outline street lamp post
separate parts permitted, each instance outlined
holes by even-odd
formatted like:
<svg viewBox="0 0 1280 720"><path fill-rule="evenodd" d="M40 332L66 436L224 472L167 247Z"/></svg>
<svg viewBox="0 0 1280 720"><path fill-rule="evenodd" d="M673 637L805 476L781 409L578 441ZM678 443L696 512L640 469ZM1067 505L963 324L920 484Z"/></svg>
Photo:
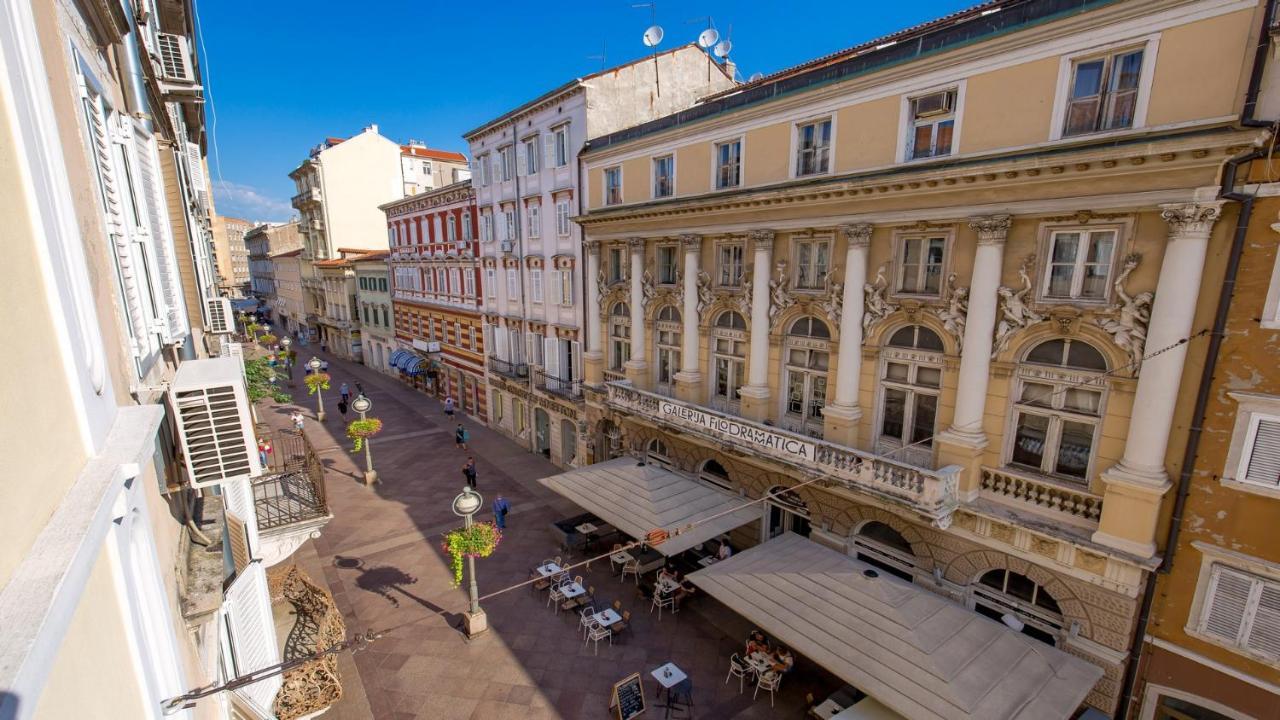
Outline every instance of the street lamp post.
<svg viewBox="0 0 1280 720"><path fill-rule="evenodd" d="M292 339L286 335L282 338L280 342L283 349L284 361L284 365L289 387L296 387L292 375L292 364L290 360L290 351L292 343Z"/></svg>
<svg viewBox="0 0 1280 720"><path fill-rule="evenodd" d="M469 577L469 594L470 602L469 609L464 615L465 630L468 637L473 637L487 631L487 618L484 611L480 608L474 557L467 556L467 569ZM480 494L466 485L460 494L455 497L452 504L452 509L455 514L464 518L464 528L469 529L473 526L473 516L482 507L483 499Z"/></svg>
<svg viewBox="0 0 1280 720"><path fill-rule="evenodd" d="M318 421L323 422L325 418L325 413L323 407L323 400L322 391L318 384L316 385L317 403L317 417ZM320 360L313 356L307 363L307 367L311 370L312 374L317 374L322 366Z"/></svg>
<svg viewBox="0 0 1280 720"><path fill-rule="evenodd" d="M363 442L366 463L365 480L366 485L371 485L378 481L378 476L372 465L371 452L370 446L371 442L371 437L364 437ZM362 394L352 401L351 407L360 414L361 420L365 420L367 412L371 411L372 405L372 401Z"/></svg>

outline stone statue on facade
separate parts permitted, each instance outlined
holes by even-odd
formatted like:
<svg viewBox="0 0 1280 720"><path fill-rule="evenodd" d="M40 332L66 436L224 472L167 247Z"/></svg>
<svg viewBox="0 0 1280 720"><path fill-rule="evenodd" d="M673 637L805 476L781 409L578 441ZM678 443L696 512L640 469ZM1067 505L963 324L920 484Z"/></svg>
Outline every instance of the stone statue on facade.
<svg viewBox="0 0 1280 720"><path fill-rule="evenodd" d="M649 270L644 270L641 278L642 306L647 308L656 294L656 291L652 275Z"/></svg>
<svg viewBox="0 0 1280 720"><path fill-rule="evenodd" d="M705 271L700 270L697 277L697 312L700 319L703 318L705 312L713 303L715 299L711 286L711 276Z"/></svg>
<svg viewBox="0 0 1280 720"><path fill-rule="evenodd" d="M962 348L968 309L968 297L969 289L965 287L958 287L956 283L957 277L956 273L951 273L947 279L946 291L944 297L944 306L937 310L937 314L944 327L957 341L957 346Z"/></svg>
<svg viewBox="0 0 1280 720"><path fill-rule="evenodd" d="M894 309L887 300L887 292L888 286L886 275L888 263L884 263L878 268L875 280L871 283L864 284L864 296L863 333L864 343L872 325L887 317Z"/></svg>
<svg viewBox="0 0 1280 720"><path fill-rule="evenodd" d="M817 306L827 315L834 327L838 328L841 322L843 303L843 296L844 284L834 280L834 272L828 272L824 277L824 292L822 296L817 302Z"/></svg>
<svg viewBox="0 0 1280 720"><path fill-rule="evenodd" d="M1020 267L1019 272L1023 287L1017 290L1004 286L998 287L998 317L995 340L992 353L993 358L1006 347L1014 332L1045 320L1043 315L1032 310L1028 300L1032 290L1032 284L1029 274L1030 267L1034 264L1035 255L1028 255Z"/></svg>
<svg viewBox="0 0 1280 720"><path fill-rule="evenodd" d="M770 282L770 300L769 317L771 326L780 314L795 302L791 289L791 282L790 277L786 270L786 261L777 261L776 266L776 279Z"/></svg>
<svg viewBox="0 0 1280 720"><path fill-rule="evenodd" d="M1112 308L1112 314L1099 316L1095 320L1102 329L1111 335L1115 344L1129 354L1134 374L1138 371L1142 362L1154 294L1148 290L1131 297L1124 287L1127 279L1140 262L1142 256L1137 252L1126 255L1121 271L1113 284L1117 299Z"/></svg>

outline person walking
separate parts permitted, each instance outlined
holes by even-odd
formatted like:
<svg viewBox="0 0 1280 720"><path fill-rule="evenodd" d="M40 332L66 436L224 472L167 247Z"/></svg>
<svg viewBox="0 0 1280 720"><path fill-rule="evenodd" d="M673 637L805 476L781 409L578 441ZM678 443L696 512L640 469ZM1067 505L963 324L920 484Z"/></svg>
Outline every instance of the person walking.
<svg viewBox="0 0 1280 720"><path fill-rule="evenodd" d="M359 380L355 380L354 383L357 393L357 395L365 395L365 393L362 385Z"/></svg>
<svg viewBox="0 0 1280 720"><path fill-rule="evenodd" d="M468 457L467 463L462 467L462 471L466 480L467 485L474 490L477 488L477 471L474 457Z"/></svg>
<svg viewBox="0 0 1280 720"><path fill-rule="evenodd" d="M321 371L327 373L329 369L329 364L327 360L321 360Z"/></svg>
<svg viewBox="0 0 1280 720"><path fill-rule="evenodd" d="M344 398L339 400L337 404L338 409L341 415L345 418L346 413L348 408L348 403L344 396Z"/></svg>
<svg viewBox="0 0 1280 720"><path fill-rule="evenodd" d="M465 451L468 449L469 433L462 423L459 423L455 430L455 446L460 449Z"/></svg>
<svg viewBox="0 0 1280 720"><path fill-rule="evenodd" d="M492 507L494 513L496 526L500 529L506 529L505 518L510 510L510 505L503 495L499 494L493 502Z"/></svg>
<svg viewBox="0 0 1280 720"><path fill-rule="evenodd" d="M350 402L350 390L348 384L345 382L343 382L340 387L340 391L341 399L345 402Z"/></svg>
<svg viewBox="0 0 1280 720"><path fill-rule="evenodd" d="M269 466L269 457L272 451L270 443L267 439L261 438L258 441L258 449L261 466L265 469Z"/></svg>
<svg viewBox="0 0 1280 720"><path fill-rule="evenodd" d="M296 431L302 433L304 429L305 420L303 415L299 412L295 412L290 417Z"/></svg>
<svg viewBox="0 0 1280 720"><path fill-rule="evenodd" d="M448 418L453 418L455 407L455 402L451 395L446 397L444 404L444 412Z"/></svg>

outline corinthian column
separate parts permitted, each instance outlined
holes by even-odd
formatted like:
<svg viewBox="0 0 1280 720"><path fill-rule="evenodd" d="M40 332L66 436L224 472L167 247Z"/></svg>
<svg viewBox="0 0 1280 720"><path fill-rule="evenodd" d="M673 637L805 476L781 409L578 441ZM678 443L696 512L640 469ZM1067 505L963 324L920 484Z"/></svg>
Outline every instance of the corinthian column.
<svg viewBox="0 0 1280 720"><path fill-rule="evenodd" d="M630 238L628 242L630 253L629 273L630 277L631 358L625 364L626 376L637 387L646 388L650 385L645 358L646 339L644 311L644 300L643 283L645 238Z"/></svg>
<svg viewBox="0 0 1280 720"><path fill-rule="evenodd" d="M853 447L857 445L858 427L862 414L859 399L862 351L863 288L866 283L868 251L873 228L871 224L863 223L841 227L847 243L844 271L844 282L839 330L840 337L838 348L834 402L823 409L824 439Z"/></svg>
<svg viewBox="0 0 1280 720"><path fill-rule="evenodd" d="M603 355L600 342L601 331L600 294L599 280L600 260L600 240L587 240L585 244L587 251L587 274L585 279L586 291L586 349L583 354L585 381L589 384L600 384L603 379Z"/></svg>
<svg viewBox="0 0 1280 720"><path fill-rule="evenodd" d="M963 341L953 420L951 427L936 437L939 467L956 463L966 469L961 475L960 490L963 497L971 498L976 494L980 478L980 455L988 443L982 425L986 402L998 296L1003 264L1003 251L1011 221L1008 214L970 218L969 225L978 236L970 287L970 297Z"/></svg>
<svg viewBox="0 0 1280 720"><path fill-rule="evenodd" d="M1154 540L1161 499L1171 484L1164 465L1187 352L1187 343L1178 344L1191 335L1210 234L1221 212L1222 201L1161 205L1162 217L1170 227L1149 324L1145 352L1160 353L1142 361L1122 461L1100 475L1106 486L1103 514L1094 541L1150 558L1156 550Z"/></svg>
<svg viewBox="0 0 1280 720"><path fill-rule="evenodd" d="M761 421L768 417L768 404L770 393L768 382L769 318L770 301L769 281L775 232L771 230L755 230L750 233L753 249L753 261L751 299L751 320L747 385L739 389L742 415L748 418Z"/></svg>
<svg viewBox="0 0 1280 720"><path fill-rule="evenodd" d="M684 235L680 238L684 253L681 369L674 375L676 395L679 399L690 402L697 402L702 399L702 378L699 354L698 277L700 270L701 236L697 235Z"/></svg>

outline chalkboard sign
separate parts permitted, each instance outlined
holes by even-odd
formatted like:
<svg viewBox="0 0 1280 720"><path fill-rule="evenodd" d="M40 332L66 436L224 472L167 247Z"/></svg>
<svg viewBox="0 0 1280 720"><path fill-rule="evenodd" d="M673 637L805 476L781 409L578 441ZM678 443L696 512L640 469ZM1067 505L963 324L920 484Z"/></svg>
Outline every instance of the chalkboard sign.
<svg viewBox="0 0 1280 720"><path fill-rule="evenodd" d="M616 720L630 720L643 714L646 709L645 698L640 673L635 673L614 684L613 689L613 694L610 707L616 709Z"/></svg>

